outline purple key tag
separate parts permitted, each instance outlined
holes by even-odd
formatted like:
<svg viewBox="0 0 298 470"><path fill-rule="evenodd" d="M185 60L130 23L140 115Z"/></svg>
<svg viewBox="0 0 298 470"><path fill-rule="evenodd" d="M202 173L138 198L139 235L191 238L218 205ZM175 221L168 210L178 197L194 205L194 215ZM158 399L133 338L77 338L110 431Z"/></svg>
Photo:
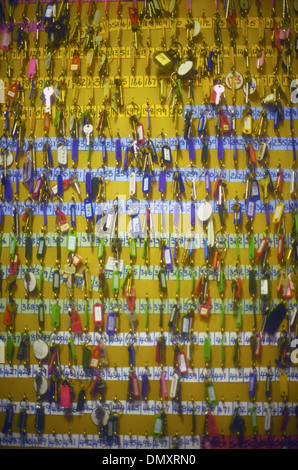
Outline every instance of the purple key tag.
<svg viewBox="0 0 298 470"><path fill-rule="evenodd" d="M106 138L102 139L101 144L102 142L102 157L103 163L106 163L107 161L107 152L106 143L106 139L104 139Z"/></svg>
<svg viewBox="0 0 298 470"><path fill-rule="evenodd" d="M254 178L251 182L251 195L255 201L259 201L260 199L260 193L258 181L255 179Z"/></svg>
<svg viewBox="0 0 298 470"><path fill-rule="evenodd" d="M150 192L151 186L151 177L149 174L145 174L142 181L142 190L144 194L148 194Z"/></svg>
<svg viewBox="0 0 298 470"><path fill-rule="evenodd" d="M61 174L60 172L57 176L57 195L61 197L62 199L63 197L63 179Z"/></svg>
<svg viewBox="0 0 298 470"><path fill-rule="evenodd" d="M255 372L251 372L249 376L249 392L248 392L250 397L254 397L255 396L256 382L256 374Z"/></svg>
<svg viewBox="0 0 298 470"><path fill-rule="evenodd" d="M255 212L255 201L250 195L247 199L246 214L249 219L253 219Z"/></svg>
<svg viewBox="0 0 298 470"><path fill-rule="evenodd" d="M85 217L87 220L91 220L93 217L93 208L92 199L91 197L87 197L86 199L85 197L84 203L85 213Z"/></svg>
<svg viewBox="0 0 298 470"><path fill-rule="evenodd" d="M166 174L164 170L162 170L159 172L158 189L160 193L165 193L166 187Z"/></svg>
<svg viewBox="0 0 298 470"><path fill-rule="evenodd" d="M145 400L147 398L148 382L148 375L147 373L143 373L142 375L141 392L141 398Z"/></svg>
<svg viewBox="0 0 298 470"><path fill-rule="evenodd" d="M220 135L218 138L217 156L217 157L219 161L223 160L224 153L223 150L223 139Z"/></svg>
<svg viewBox="0 0 298 470"><path fill-rule="evenodd" d="M190 161L194 161L195 159L195 148L194 141L192 138L188 140L188 145L189 159Z"/></svg>
<svg viewBox="0 0 298 470"><path fill-rule="evenodd" d="M233 161L235 162L237 159L237 138L235 137L233 141Z"/></svg>
<svg viewBox="0 0 298 470"><path fill-rule="evenodd" d="M195 204L192 200L190 208L190 223L193 228L195 226L196 216L196 209Z"/></svg>
<svg viewBox="0 0 298 470"><path fill-rule="evenodd" d="M115 158L117 162L120 162L121 160L122 151L121 150L121 141L119 137L117 140L116 138L115 147Z"/></svg>
<svg viewBox="0 0 298 470"><path fill-rule="evenodd" d="M106 326L106 332L108 336L111 336L115 334L116 318L114 313L112 312L110 312L107 317Z"/></svg>
<svg viewBox="0 0 298 470"><path fill-rule="evenodd" d="M90 171L86 173L85 186L86 194L91 194L92 192L92 186L91 179L92 181L91 173Z"/></svg>
<svg viewBox="0 0 298 470"><path fill-rule="evenodd" d="M124 160L123 163L123 167L125 171L127 168L128 158L130 147L129 145L128 145L125 150Z"/></svg>
<svg viewBox="0 0 298 470"><path fill-rule="evenodd" d="M182 172L179 172L179 185L181 194L184 194L185 192L185 187L182 175Z"/></svg>
<svg viewBox="0 0 298 470"><path fill-rule="evenodd" d="M203 133L206 127L206 119L207 119L205 114L202 114L199 119L198 124L198 126L197 131L199 135Z"/></svg>
<svg viewBox="0 0 298 470"><path fill-rule="evenodd" d="M4 187L5 197L6 201L9 202L13 200L13 193L12 186L10 178L7 178L6 176L5 181L5 189Z"/></svg>
<svg viewBox="0 0 298 470"><path fill-rule="evenodd" d="M180 214L180 207L179 203L176 202L174 207L173 216L173 226L177 228L179 224Z"/></svg>
<svg viewBox="0 0 298 470"><path fill-rule="evenodd" d="M169 246L165 246L164 251L164 257L166 266L168 269L172 269L173 267L173 262L171 248Z"/></svg>
<svg viewBox="0 0 298 470"><path fill-rule="evenodd" d="M71 148L71 156L72 160L76 162L78 159L78 155L79 143L77 139L75 138L72 139Z"/></svg>

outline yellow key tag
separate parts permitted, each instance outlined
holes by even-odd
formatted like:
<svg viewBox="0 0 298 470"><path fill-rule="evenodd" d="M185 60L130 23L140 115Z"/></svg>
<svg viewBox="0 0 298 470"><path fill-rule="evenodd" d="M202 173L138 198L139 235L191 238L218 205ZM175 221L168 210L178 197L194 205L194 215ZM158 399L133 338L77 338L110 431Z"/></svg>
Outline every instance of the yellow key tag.
<svg viewBox="0 0 298 470"><path fill-rule="evenodd" d="M280 222L280 220L282 216L284 207L284 203L283 202L279 202L281 203L278 203L275 209L272 220L274 224Z"/></svg>
<svg viewBox="0 0 298 470"><path fill-rule="evenodd" d="M286 373L282 371L280 374L279 380L280 386L280 393L283 398L286 398L288 395L288 380L287 375Z"/></svg>
<svg viewBox="0 0 298 470"><path fill-rule="evenodd" d="M253 115L249 114L245 116L243 122L243 126L242 133L246 135L251 135L252 133L252 116Z"/></svg>

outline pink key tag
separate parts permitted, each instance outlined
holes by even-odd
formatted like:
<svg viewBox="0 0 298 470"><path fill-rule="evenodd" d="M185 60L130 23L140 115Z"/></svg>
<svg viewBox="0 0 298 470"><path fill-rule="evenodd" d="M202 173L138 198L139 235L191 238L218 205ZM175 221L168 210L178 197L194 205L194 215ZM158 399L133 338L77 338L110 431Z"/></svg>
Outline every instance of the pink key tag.
<svg viewBox="0 0 298 470"><path fill-rule="evenodd" d="M281 28L279 31L279 39L281 40L285 40L289 38L290 31L290 27L286 29L287 30Z"/></svg>
<svg viewBox="0 0 298 470"><path fill-rule="evenodd" d="M36 58L34 57L32 58L31 58L29 62L28 69L27 77L29 78L33 78L35 76L36 66Z"/></svg>
<svg viewBox="0 0 298 470"><path fill-rule="evenodd" d="M168 396L167 388L166 384L165 373L162 373L160 377L161 388L162 392L164 398L167 398Z"/></svg>
<svg viewBox="0 0 298 470"><path fill-rule="evenodd" d="M71 408L71 391L70 386L66 383L64 384L62 384L60 388L60 403L62 407L67 408Z"/></svg>
<svg viewBox="0 0 298 470"><path fill-rule="evenodd" d="M4 32L2 36L1 43L1 49L6 50L10 49L9 48L9 45L11 41L11 34L8 32Z"/></svg>

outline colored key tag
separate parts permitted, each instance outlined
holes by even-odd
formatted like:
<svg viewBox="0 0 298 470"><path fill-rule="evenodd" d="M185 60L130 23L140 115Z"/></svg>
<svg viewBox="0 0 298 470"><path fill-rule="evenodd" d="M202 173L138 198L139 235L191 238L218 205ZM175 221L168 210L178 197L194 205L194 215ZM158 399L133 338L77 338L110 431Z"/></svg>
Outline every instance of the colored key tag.
<svg viewBox="0 0 298 470"><path fill-rule="evenodd" d="M93 307L93 312L94 326L97 327L102 327L103 325L103 307L102 303L95 303Z"/></svg>

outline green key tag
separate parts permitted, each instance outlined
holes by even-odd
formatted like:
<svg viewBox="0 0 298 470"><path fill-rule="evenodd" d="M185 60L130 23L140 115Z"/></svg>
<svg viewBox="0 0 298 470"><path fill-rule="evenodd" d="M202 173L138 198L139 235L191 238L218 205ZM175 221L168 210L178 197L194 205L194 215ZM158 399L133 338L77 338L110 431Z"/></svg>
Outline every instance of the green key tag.
<svg viewBox="0 0 298 470"><path fill-rule="evenodd" d="M217 404L217 399L215 387L213 383L212 382L208 382L207 385L207 391L206 389L208 403L214 406Z"/></svg>
<svg viewBox="0 0 298 470"><path fill-rule="evenodd" d="M236 325L239 330L242 326L242 308L241 304L238 304L236 308L237 310Z"/></svg>
<svg viewBox="0 0 298 470"><path fill-rule="evenodd" d="M9 363L12 362L14 351L14 343L12 338L13 337L9 335L7 338L7 340L5 346L5 358Z"/></svg>
<svg viewBox="0 0 298 470"><path fill-rule="evenodd" d="M75 361L77 360L77 356L75 346L73 337L70 337L68 343L70 350L72 359Z"/></svg>
<svg viewBox="0 0 298 470"><path fill-rule="evenodd" d="M93 369L89 366L90 361L92 357L92 351L86 347L83 348L82 361L82 366L85 373L88 374L93 373Z"/></svg>
<svg viewBox="0 0 298 470"><path fill-rule="evenodd" d="M60 325L60 307L58 303L56 303L52 305L52 325L54 328L58 328Z"/></svg>
<svg viewBox="0 0 298 470"><path fill-rule="evenodd" d="M251 235L249 241L249 259L250 261L254 260L255 256L255 240L253 235Z"/></svg>
<svg viewBox="0 0 298 470"><path fill-rule="evenodd" d="M118 294L119 293L120 283L120 274L118 270L114 270L112 274L112 291L114 294Z"/></svg>
<svg viewBox="0 0 298 470"><path fill-rule="evenodd" d="M166 275L166 271L164 269L160 269L158 274L160 287L161 291L165 293L167 292L167 286Z"/></svg>
<svg viewBox="0 0 298 470"><path fill-rule="evenodd" d="M68 231L67 244L67 249L69 253L73 253L76 251L77 241L77 234L75 231L71 230Z"/></svg>
<svg viewBox="0 0 298 470"><path fill-rule="evenodd" d="M130 238L129 242L129 246L130 256L131 258L135 258L137 254L136 241L136 239L134 238Z"/></svg>
<svg viewBox="0 0 298 470"><path fill-rule="evenodd" d="M206 337L204 341L204 361L207 363L209 363L211 359L211 345L210 338L208 337Z"/></svg>
<svg viewBox="0 0 298 470"><path fill-rule="evenodd" d="M298 213L296 212L294 216L295 228L297 234L298 232Z"/></svg>
<svg viewBox="0 0 298 470"><path fill-rule="evenodd" d="M162 416L161 414L157 414L154 420L154 426L153 430L152 435L154 438L161 438L163 434L164 421Z"/></svg>
<svg viewBox="0 0 298 470"><path fill-rule="evenodd" d="M257 433L258 429L257 418L256 408L254 407L252 407L250 411L251 421L252 431L255 433Z"/></svg>
<svg viewBox="0 0 298 470"><path fill-rule="evenodd" d="M9 258L12 259L14 258L16 252L17 240L15 236L13 235L11 238L10 242L9 253Z"/></svg>
<svg viewBox="0 0 298 470"><path fill-rule="evenodd" d="M103 239L99 239L98 242L98 250L97 255L99 260L102 260L103 259L104 249L104 243Z"/></svg>

